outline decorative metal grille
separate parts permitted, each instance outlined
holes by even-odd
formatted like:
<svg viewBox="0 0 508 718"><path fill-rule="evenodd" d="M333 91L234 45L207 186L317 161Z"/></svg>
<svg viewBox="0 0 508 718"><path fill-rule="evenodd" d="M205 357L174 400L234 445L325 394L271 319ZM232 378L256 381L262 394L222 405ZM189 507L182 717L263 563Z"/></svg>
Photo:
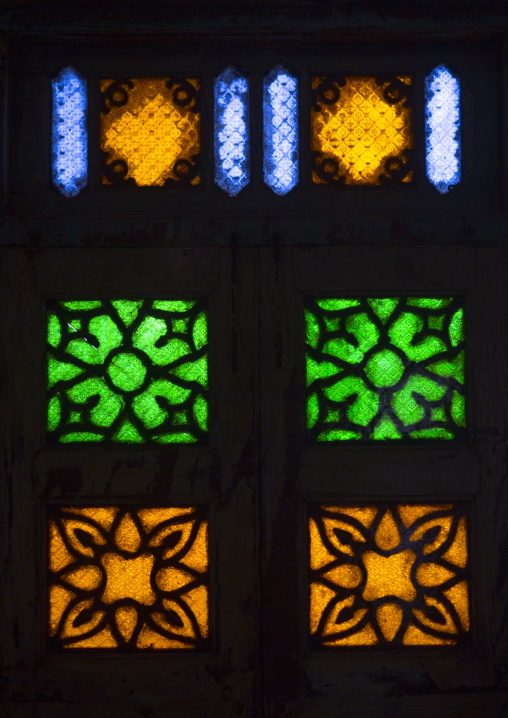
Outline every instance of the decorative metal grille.
<svg viewBox="0 0 508 718"><path fill-rule="evenodd" d="M298 179L298 81L279 64L263 81L264 154L264 181L276 194L285 195L296 186Z"/></svg>
<svg viewBox="0 0 508 718"><path fill-rule="evenodd" d="M207 433L207 387L208 383L207 354L207 327L206 304L201 300L121 300L47 301L48 374L47 379L48 393L47 438L50 443L73 442L173 443L205 442Z"/></svg>
<svg viewBox="0 0 508 718"><path fill-rule="evenodd" d="M214 86L215 104L215 181L220 188L231 196L235 196L250 182L249 104L248 106L249 87L247 79L243 76L233 67L228 67L216 78Z"/></svg>
<svg viewBox="0 0 508 718"><path fill-rule="evenodd" d="M87 112L87 83L73 67L66 67L52 82L53 105L52 124L52 176L54 185L64 196L69 197L77 195L87 182L88 150L88 140L86 124Z"/></svg>
<svg viewBox="0 0 508 718"><path fill-rule="evenodd" d="M101 79L101 140L103 184L108 185L141 186L196 185L200 183L200 80L193 78L150 79L121 79Z"/></svg>
<svg viewBox="0 0 508 718"><path fill-rule="evenodd" d="M464 327L463 308L458 298L399 297L310 299L306 303L307 430L310 441L331 441L355 439L451 439L463 437L465 432L465 388Z"/></svg>
<svg viewBox="0 0 508 718"><path fill-rule="evenodd" d="M403 76L395 77L313 77L312 82L311 136L311 150L313 154L313 183L337 183L349 185L375 185L413 181L412 158L413 136L411 103L412 93L411 78Z"/></svg>
<svg viewBox="0 0 508 718"><path fill-rule="evenodd" d="M468 566L466 519L463 509L457 505L409 504L378 504L366 506L316 506L311 508L309 522L310 550L310 624L311 644L316 647L411 645L455 645L466 640L469 629Z"/></svg>
<svg viewBox="0 0 508 718"><path fill-rule="evenodd" d="M130 508L114 506L74 507L51 508L49 522L49 604L48 627L50 644L55 648L136 650L143 649L187 649L202 650L207 647L208 627L208 523L202 510L196 507L176 508Z"/></svg>
<svg viewBox="0 0 508 718"><path fill-rule="evenodd" d="M441 193L445 193L460 181L461 174L460 111L460 87L458 81L443 65L435 68L425 81L426 117L426 169L428 179Z"/></svg>

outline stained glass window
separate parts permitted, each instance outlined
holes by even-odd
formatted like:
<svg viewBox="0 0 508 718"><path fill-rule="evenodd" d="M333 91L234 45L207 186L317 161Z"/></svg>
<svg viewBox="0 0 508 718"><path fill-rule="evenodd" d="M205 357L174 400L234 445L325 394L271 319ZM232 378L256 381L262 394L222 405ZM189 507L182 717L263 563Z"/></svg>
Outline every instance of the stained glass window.
<svg viewBox="0 0 508 718"><path fill-rule="evenodd" d="M460 116L460 88L458 80L451 74L447 68L441 65L435 68L425 81L426 117L426 170L429 181L442 193L447 192L451 186L456 185L460 180L461 175Z"/></svg>
<svg viewBox="0 0 508 718"><path fill-rule="evenodd" d="M361 76L347 77L321 77L312 78L311 141L311 150L313 154L313 182L318 183L340 183L348 185L377 185L389 182L410 182L413 176L411 158L413 138L411 100L412 82L410 77L401 76L386 78L378 78Z"/></svg>
<svg viewBox="0 0 508 718"><path fill-rule="evenodd" d="M309 299L306 304L306 338L307 428L310 441L331 441L355 439L451 439L464 436L465 427L465 393L464 312L460 299L451 297L373 297Z"/></svg>
<svg viewBox="0 0 508 718"><path fill-rule="evenodd" d="M200 184L200 82L197 78L146 79L101 79L101 140L103 184L107 185L160 186L174 184Z"/></svg>
<svg viewBox="0 0 508 718"><path fill-rule="evenodd" d="M47 378L47 438L50 443L89 442L155 443L187 443L202 442L206 439L208 370L207 365L207 317L205 303L200 300L159 300L120 299L114 300L47 301L47 331L48 353Z"/></svg>
<svg viewBox="0 0 508 718"><path fill-rule="evenodd" d="M411 645L455 645L466 640L469 629L467 522L462 507L451 504L383 504L363 506L328 505L312 507L309 520L310 558L310 631L312 644L316 647Z"/></svg>
<svg viewBox="0 0 508 718"><path fill-rule="evenodd" d="M215 106L215 180L218 186L231 196L235 196L249 183L250 177L249 107L248 102L248 80L232 67L228 67L216 78L214 86Z"/></svg>
<svg viewBox="0 0 508 718"><path fill-rule="evenodd" d="M264 181L276 194L283 195L290 191L298 183L298 81L281 66L277 66L264 80L263 87L264 147Z"/></svg>
<svg viewBox="0 0 508 718"><path fill-rule="evenodd" d="M52 82L53 111L52 116L52 177L54 185L64 196L69 197L77 195L87 182L88 150L88 143L86 122L87 112L87 83L73 67L66 67Z"/></svg>
<svg viewBox="0 0 508 718"><path fill-rule="evenodd" d="M51 509L49 520L49 594L48 631L51 644L56 648L93 649L206 649L209 626L208 613L208 523L202 510L196 507L135 508L122 506L71 506Z"/></svg>

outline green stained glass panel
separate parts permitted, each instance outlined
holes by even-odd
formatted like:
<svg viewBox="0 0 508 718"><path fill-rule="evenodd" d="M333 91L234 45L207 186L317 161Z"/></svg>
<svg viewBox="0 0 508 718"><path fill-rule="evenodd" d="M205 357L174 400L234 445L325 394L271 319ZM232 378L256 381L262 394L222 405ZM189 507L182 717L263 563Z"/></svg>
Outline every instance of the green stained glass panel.
<svg viewBox="0 0 508 718"><path fill-rule="evenodd" d="M309 440L316 441L418 439L455 439L463 436L465 431L465 386L464 313L461 299L454 297L378 297L374 298L314 298L306 300L305 315L306 339L306 423Z"/></svg>
<svg viewBox="0 0 508 718"><path fill-rule="evenodd" d="M86 443L90 442L142 444L201 443L206 440L208 416L208 355L206 306L202 300L178 300L117 299L113 300L97 300L47 301L47 435L49 443Z"/></svg>

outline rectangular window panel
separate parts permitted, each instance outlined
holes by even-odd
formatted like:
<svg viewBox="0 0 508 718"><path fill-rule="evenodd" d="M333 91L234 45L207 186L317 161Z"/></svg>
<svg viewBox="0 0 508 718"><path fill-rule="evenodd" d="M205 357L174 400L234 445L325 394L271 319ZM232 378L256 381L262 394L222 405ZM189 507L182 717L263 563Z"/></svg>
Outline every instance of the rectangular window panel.
<svg viewBox="0 0 508 718"><path fill-rule="evenodd" d="M57 649L187 649L202 650L207 647L209 623L208 612L208 523L201 508L192 507L138 508L113 506L73 507L50 508L49 519L48 629L50 644Z"/></svg>
<svg viewBox="0 0 508 718"><path fill-rule="evenodd" d="M106 185L141 186L160 186L174 184L200 184L200 80L193 78L151 79L101 79L101 118L100 137L102 156L102 182Z"/></svg>
<svg viewBox="0 0 508 718"><path fill-rule="evenodd" d="M455 297L389 297L359 298L313 298L306 301L305 317L306 333L306 382L307 386L306 415L308 438L312 441L421 439L448 439L463 438L465 433L465 385L464 312L461 300Z"/></svg>
<svg viewBox="0 0 508 718"><path fill-rule="evenodd" d="M47 438L49 443L104 442L167 444L205 442L207 429L208 356L206 303L202 300L171 300L115 299L117 300L47 301Z"/></svg>
<svg viewBox="0 0 508 718"><path fill-rule="evenodd" d="M463 508L453 504L383 504L360 506L326 505L311 507L309 521L310 559L310 626L311 642L314 647L377 646L455 645L467 640L469 629L467 523Z"/></svg>
<svg viewBox="0 0 508 718"><path fill-rule="evenodd" d="M412 78L404 76L376 78L367 76L337 77L320 77L312 77L311 148L313 155L313 183L334 183L350 185L377 185L389 183L410 182L413 177L411 154L413 143L412 112L411 106Z"/></svg>

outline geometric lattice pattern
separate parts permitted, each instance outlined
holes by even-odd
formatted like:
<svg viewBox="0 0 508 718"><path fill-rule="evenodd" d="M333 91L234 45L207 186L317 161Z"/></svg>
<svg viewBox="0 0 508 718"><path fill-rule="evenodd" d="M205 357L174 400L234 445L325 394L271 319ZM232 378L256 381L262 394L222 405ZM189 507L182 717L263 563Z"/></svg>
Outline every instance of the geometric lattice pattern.
<svg viewBox="0 0 508 718"><path fill-rule="evenodd" d="M463 509L458 505L400 504L381 504L364 506L325 505L311 508L309 522L310 556L310 624L311 644L316 647L373 646L457 645L467 639L469 623L467 525Z"/></svg>
<svg viewBox="0 0 508 718"><path fill-rule="evenodd" d="M200 83L198 79L146 79L101 79L101 117L102 183L108 185L159 186L173 184L200 184Z"/></svg>
<svg viewBox="0 0 508 718"><path fill-rule="evenodd" d="M52 82L53 111L52 116L52 174L53 184L64 196L69 197L75 196L87 184L88 141L86 124L87 112L87 83L73 67L66 67Z"/></svg>
<svg viewBox="0 0 508 718"><path fill-rule="evenodd" d="M249 182L250 177L249 158L250 153L249 126L248 80L244 77L233 67L228 67L217 77L214 84L215 112L215 181L220 188L231 196L236 196Z"/></svg>
<svg viewBox="0 0 508 718"><path fill-rule="evenodd" d="M458 298L414 297L308 299L306 303L305 319L306 323L307 430L310 441L418 439L452 439L465 436L465 394L464 320L462 304Z"/></svg>
<svg viewBox="0 0 508 718"><path fill-rule="evenodd" d="M313 156L313 183L340 183L348 185L377 185L389 182L410 182L413 176L410 152L413 145L412 112L410 105L412 79L408 77L375 78L357 77L312 77L311 148Z"/></svg>
<svg viewBox="0 0 508 718"><path fill-rule="evenodd" d="M461 175L460 116L460 90L459 81L442 65L435 68L425 80L426 122L426 170L429 181L442 193L447 192L451 186L456 185L460 180Z"/></svg>
<svg viewBox="0 0 508 718"><path fill-rule="evenodd" d="M206 649L209 625L208 614L208 523L201 509L194 507L138 508L111 506L58 507L50 511L48 544L49 548L49 641L54 648L135 650Z"/></svg>
<svg viewBox="0 0 508 718"><path fill-rule="evenodd" d="M80 443L95 442L167 444L205 442L207 434L207 395L208 373L206 304L200 300L118 300L47 301L47 340L48 344L47 387L48 391L47 438L50 443Z"/></svg>
<svg viewBox="0 0 508 718"><path fill-rule="evenodd" d="M290 191L298 183L298 81L281 66L277 66L264 80L263 85L264 148L264 181L276 194L283 195Z"/></svg>

